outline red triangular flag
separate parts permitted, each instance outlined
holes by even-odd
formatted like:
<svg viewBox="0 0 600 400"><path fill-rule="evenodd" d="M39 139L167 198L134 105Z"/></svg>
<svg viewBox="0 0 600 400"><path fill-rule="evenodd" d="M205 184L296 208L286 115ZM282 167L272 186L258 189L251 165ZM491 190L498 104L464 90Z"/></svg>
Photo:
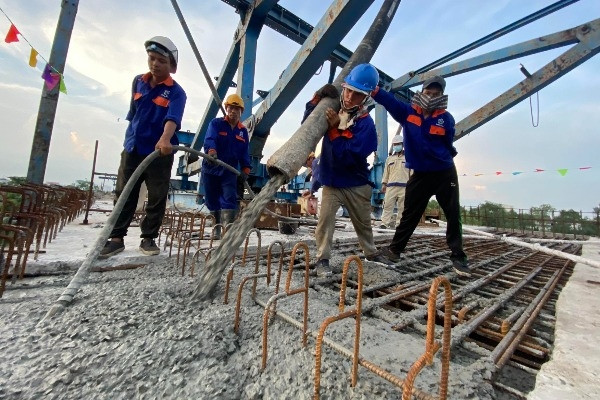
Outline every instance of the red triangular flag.
<svg viewBox="0 0 600 400"><path fill-rule="evenodd" d="M17 36L17 34L21 34L20 33L14 24L11 24L11 26L5 38L5 42L7 43L18 42L19 40Z"/></svg>
<svg viewBox="0 0 600 400"><path fill-rule="evenodd" d="M495 173L496 175L500 175L503 173L500 171L496 171Z"/></svg>

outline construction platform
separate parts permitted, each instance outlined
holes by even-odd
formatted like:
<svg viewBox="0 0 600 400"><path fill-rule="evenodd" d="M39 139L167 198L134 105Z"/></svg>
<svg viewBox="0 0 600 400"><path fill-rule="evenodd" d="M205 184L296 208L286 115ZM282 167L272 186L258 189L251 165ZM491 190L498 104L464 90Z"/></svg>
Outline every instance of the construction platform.
<svg viewBox="0 0 600 400"><path fill-rule="evenodd" d="M361 254L349 220L339 220L331 261L336 273L329 277L317 277L309 267L316 261L312 227L301 225L294 235L283 235L273 230L252 231L217 288L217 297L210 303L195 304L189 301L209 252L207 236L197 252L191 236L162 234L160 256L146 257L137 252L139 229L133 226L126 238L126 250L108 260L95 262L93 272L70 306L44 325L36 325L67 285L95 241L107 214L91 213L88 225L80 225L81 218L65 226L28 267L25 278L8 284L0 303L3 324L0 328L0 398L263 398L396 399L414 379L413 398L434 399L444 390L444 364L447 371L447 399L595 399L600 391L600 351L594 346L598 324L600 272L594 267L474 234L465 234L465 249L469 256L473 276L465 279L452 272L442 228L432 225L417 229L396 269L353 257ZM543 246L600 261L598 240L543 242ZM382 246L390 240L391 232L375 230L377 245ZM430 313L432 281L439 287ZM437 350L427 367L426 348ZM446 290L451 290L452 305L448 308ZM435 341L426 346L428 332ZM358 343L357 365L352 361Z"/></svg>

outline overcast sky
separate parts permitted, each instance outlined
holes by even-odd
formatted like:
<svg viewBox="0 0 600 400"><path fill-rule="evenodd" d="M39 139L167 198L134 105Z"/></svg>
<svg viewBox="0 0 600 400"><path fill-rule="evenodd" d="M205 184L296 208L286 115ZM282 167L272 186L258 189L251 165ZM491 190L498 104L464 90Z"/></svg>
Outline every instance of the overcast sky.
<svg viewBox="0 0 600 400"><path fill-rule="evenodd" d="M95 140L99 140L98 172L116 173L125 130L132 76L148 71L143 41L155 35L169 36L179 48L179 67L174 77L186 90L188 97L182 129L193 131L197 129L209 99L210 92L169 0L80 1L64 73L68 94L60 94L45 177L45 181L66 184L90 177ZM532 114L537 119L537 97L533 97L533 107L525 100L455 143L459 153L455 160L460 174L461 204L468 206L490 201L520 208L550 204L556 208L589 211L600 205L600 130L593 117L600 114L600 56L596 56L539 92L539 127L532 127ZM371 62L394 78L429 63L554 2L538 0L497 0L492 2L476 0L403 0L393 23ZM22 38L18 43L0 43L0 113L2 120L0 155L0 177L26 175L43 82L40 77L44 64L40 56L37 69L27 65L31 48ZM561 48L446 79L449 109L458 122L523 79L518 64L523 63L532 73L568 49ZM178 1L211 76L218 76L240 17L232 7L219 0ZM0 0L0 6L40 55L48 60L62 1L35 0L21 1ZM576 26L600 17L600 0L582 0L465 55L463 59ZM255 89L270 90L300 46L265 27L259 37ZM315 75L273 128L264 150L264 161L298 129L305 103L312 93L326 82L329 68L327 62L321 74ZM330 2L321 0L283 1L278 3L315 26ZM353 50L366 32L382 2L377 0L341 44ZM0 14L0 33L5 36L11 23ZM390 135L394 134L398 124L389 118ZM558 169L568 169L563 177Z"/></svg>

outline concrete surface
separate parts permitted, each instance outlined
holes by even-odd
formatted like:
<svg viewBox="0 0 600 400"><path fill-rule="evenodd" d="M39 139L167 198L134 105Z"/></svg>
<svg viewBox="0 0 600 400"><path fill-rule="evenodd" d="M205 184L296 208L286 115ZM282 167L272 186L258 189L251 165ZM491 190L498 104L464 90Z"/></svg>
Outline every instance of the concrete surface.
<svg viewBox="0 0 600 400"><path fill-rule="evenodd" d="M573 274L559 296L557 307L554 349L550 360L543 365L536 379L536 386L528 395L528 400L544 400L565 399L572 400L600 398L600 347L598 343L600 336L600 269L578 263L575 268ZM596 243L590 244L584 244L582 252L582 257L594 260L600 260L600 244Z"/></svg>

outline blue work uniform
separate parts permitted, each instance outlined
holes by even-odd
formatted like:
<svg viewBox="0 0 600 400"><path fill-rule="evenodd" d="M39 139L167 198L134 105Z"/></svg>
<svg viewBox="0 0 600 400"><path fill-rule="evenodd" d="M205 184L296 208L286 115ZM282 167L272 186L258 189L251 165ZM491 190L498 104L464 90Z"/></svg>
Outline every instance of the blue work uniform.
<svg viewBox="0 0 600 400"><path fill-rule="evenodd" d="M218 159L248 174L251 166L248 152L249 136L246 128L241 122L232 128L226 116L212 119L209 125L204 142L204 152L210 154L216 151ZM230 209L237 209L237 175L223 167L212 163L204 159L202 165L202 182L204 186L206 207L211 211Z"/></svg>
<svg viewBox="0 0 600 400"><path fill-rule="evenodd" d="M176 130L180 129L187 97L182 87L170 77L152 87L150 83L152 77L151 73L137 75L132 82L130 107L126 118L129 122L125 135L124 150L121 155L121 168L123 181L127 182L138 167L148 155L155 151L155 147L163 133L165 124L169 121L173 121L176 125ZM157 238L158 234L165 212L174 154L157 157L149 164L133 187L131 193L128 197L109 237L114 238L122 238L127 235L128 228L135 214L141 184L145 181L148 192L148 199L145 209L145 215L140 225L142 238ZM179 143L175 133L169 141L173 146Z"/></svg>
<svg viewBox="0 0 600 400"><path fill-rule="evenodd" d="M384 107L392 117L402 125L403 131L406 166L414 171L407 182L404 207L400 224L388 249L397 255L403 251L426 209L430 199L434 194L447 219L446 241L451 251L451 260L466 261L467 257L463 249L458 177L453 159L457 152L453 144L455 129L455 121L451 114L444 109L436 109L426 119L421 107L404 103L398 100L390 93L378 87L372 94L373 99Z"/></svg>
<svg viewBox="0 0 600 400"><path fill-rule="evenodd" d="M137 154L147 155L155 151L155 146L163 132L164 125L168 120L176 123L176 131L181 129L181 124L187 97L182 87L170 77L152 88L150 84L151 73L135 76L132 87L132 97L129 111L126 118L130 122L127 128L124 143L124 148L127 153L131 153L135 150ZM179 145L177 135L173 135L170 141L172 145Z"/></svg>
<svg viewBox="0 0 600 400"><path fill-rule="evenodd" d="M442 109L436 110L425 120L421 107L404 103L398 100L390 93L380 89L373 95L373 99L384 107L393 118L403 126L404 144L407 168L420 172L448 170L454 166L453 157L458 153L453 145L455 130L455 122L453 116L447 111Z"/></svg>

